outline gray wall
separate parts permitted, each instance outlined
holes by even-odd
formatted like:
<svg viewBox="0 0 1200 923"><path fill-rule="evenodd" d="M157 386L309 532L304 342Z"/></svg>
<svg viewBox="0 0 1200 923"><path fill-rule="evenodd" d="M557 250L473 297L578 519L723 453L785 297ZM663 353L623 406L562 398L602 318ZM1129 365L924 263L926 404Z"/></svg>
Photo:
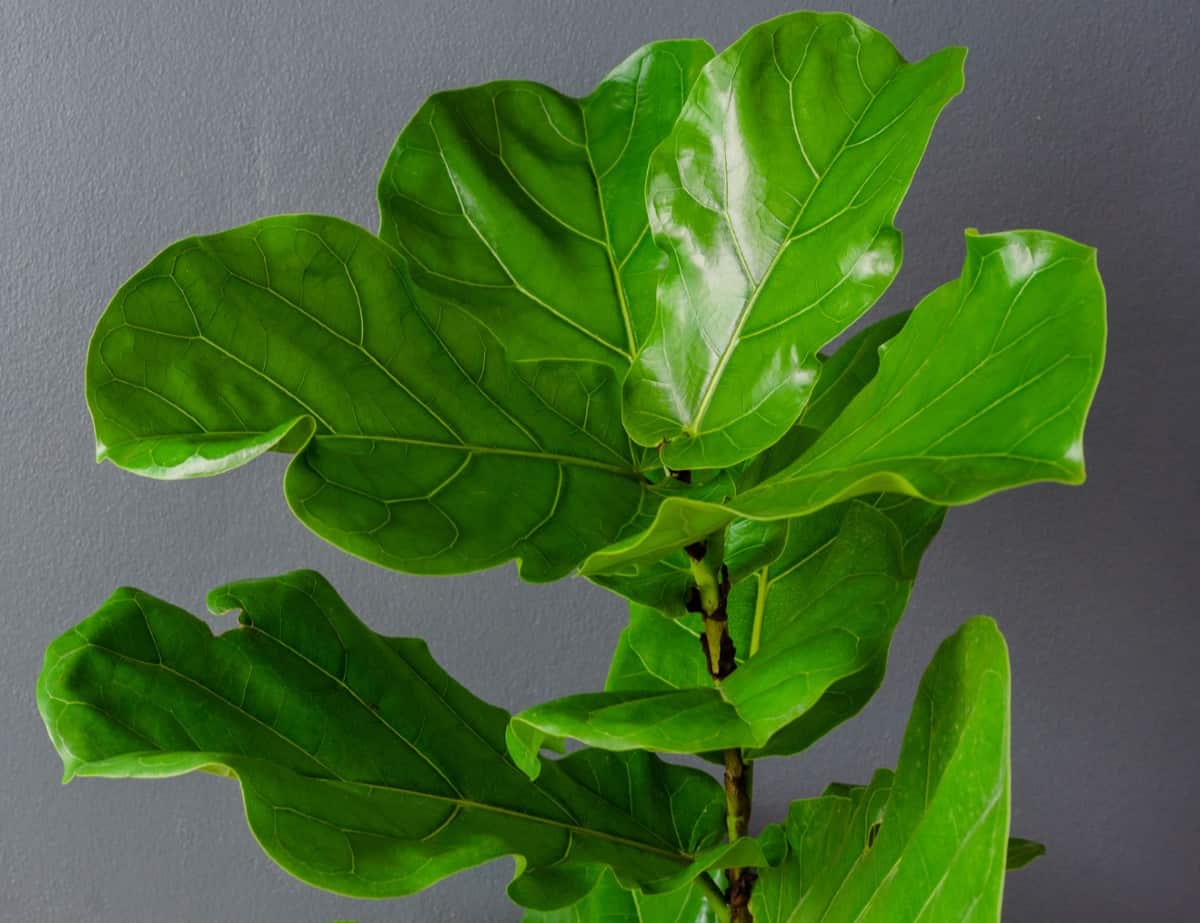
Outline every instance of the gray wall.
<svg viewBox="0 0 1200 923"><path fill-rule="evenodd" d="M324 571L381 631L425 636L444 665L484 697L513 709L601 684L606 665L590 656L611 644L622 624L622 605L590 585L520 586L509 569L447 581L392 575L339 555L289 519L279 488L283 461L273 458L218 480L157 484L94 465L80 377L89 330L116 286L169 240L281 211L328 211L374 226L374 180L397 130L431 90L494 78L526 75L578 93L630 50L653 38L701 34L723 47L752 23L787 9L777 2L426 0L391 2L0 2L0 581L6 603L0 619L0 919L7 921L133 921L516 920L500 891L512 870L507 861L463 875L403 903L357 904L306 890L262 858L245 828L235 787L209 776L150 783L83 781L59 788L59 765L35 711L33 688L44 645L125 582L196 607L214 583L308 565ZM901 216L908 264L883 306L895 310L959 271L962 228L1050 227L1098 246L1110 297L1110 357L1087 438L1090 483L1084 488L1035 487L954 512L929 559L896 642L887 685L862 717L799 758L761 764L756 818L777 819L791 798L892 763L920 670L943 635L977 610L997 615L1011 643L1015 674L1015 831L1047 840L1051 856L1009 879L1008 921L1175 921L1193 918L1200 895L1197 620L1190 588L1197 566L1197 210L1197 25L1187 2L862 0L848 8L887 32L910 57L953 43L969 44L968 90L947 112Z"/></svg>

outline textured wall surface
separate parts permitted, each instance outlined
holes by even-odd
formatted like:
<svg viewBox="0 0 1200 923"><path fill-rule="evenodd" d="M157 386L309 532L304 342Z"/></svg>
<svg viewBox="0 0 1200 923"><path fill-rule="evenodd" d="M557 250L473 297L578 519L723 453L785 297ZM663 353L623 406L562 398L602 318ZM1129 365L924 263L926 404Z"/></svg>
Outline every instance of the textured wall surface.
<svg viewBox="0 0 1200 923"><path fill-rule="evenodd" d="M153 483L95 464L80 379L89 329L118 284L170 240L278 212L320 210L375 226L374 181L397 130L432 90L517 75L580 92L634 47L654 38L698 34L723 47L751 24L788 8L768 0L651 3L644 0L356 0L352 3L0 0L0 588L0 921L317 921L517 920L501 891L512 870L506 861L465 874L403 903L361 904L306 890L263 859L245 828L235 787L211 776L147 783L84 780L65 787L34 707L34 682L45 644L125 582L197 608L215 583L309 565L324 571L370 623L389 633L425 636L444 665L485 698L513 709L600 684L623 617L621 603L590 585L520 586L509 568L450 581L393 575L335 553L290 519L279 489L283 460L267 460L224 478L180 484ZM792 796L815 794L829 779L854 781L893 761L918 675L940 639L972 612L994 613L1008 636L1014 661L1015 832L1047 840L1051 856L1011 877L1005 917L1013 922L1193 920L1200 894L1199 622L1195 609L1200 292L1197 19L1187 2L864 0L844 6L889 34L910 58L951 43L969 44L968 88L943 117L899 222L906 235L907 265L882 306L894 311L959 271L962 228L1050 227L1098 246L1110 302L1110 356L1086 442L1091 481L1085 488L1035 487L954 512L925 565L882 692L863 715L799 758L760 765L756 819L777 819Z"/></svg>

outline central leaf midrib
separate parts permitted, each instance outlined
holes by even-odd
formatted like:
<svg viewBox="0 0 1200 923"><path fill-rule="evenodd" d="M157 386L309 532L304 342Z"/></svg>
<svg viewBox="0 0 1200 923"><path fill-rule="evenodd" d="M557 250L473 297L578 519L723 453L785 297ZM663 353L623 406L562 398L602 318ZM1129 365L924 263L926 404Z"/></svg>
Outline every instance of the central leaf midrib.
<svg viewBox="0 0 1200 923"><path fill-rule="evenodd" d="M697 410L689 424L689 429L697 436L700 424L707 412L719 383L732 356L733 349L773 271L793 240L792 236L803 218L817 191L847 148L849 141L879 98L898 74L906 65L902 64L895 69L878 89L873 91L873 95L845 136L841 144L813 185L790 225L784 238L757 283L752 277L747 278L753 285L753 293L744 303L739 312L735 327L702 394ZM728 92L733 93L732 80Z"/></svg>

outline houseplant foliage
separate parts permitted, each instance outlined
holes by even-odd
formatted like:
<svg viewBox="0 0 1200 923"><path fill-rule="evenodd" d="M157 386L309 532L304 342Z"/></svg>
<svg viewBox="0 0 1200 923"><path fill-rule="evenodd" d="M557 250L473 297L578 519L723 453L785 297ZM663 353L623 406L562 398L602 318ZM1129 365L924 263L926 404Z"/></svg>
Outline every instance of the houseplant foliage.
<svg viewBox="0 0 1200 923"><path fill-rule="evenodd" d="M506 81L434 95L401 133L379 180L380 234L325 215L284 215L170 245L120 288L95 330L85 376L100 458L149 478L219 475L272 451L291 455L282 489L295 517L334 546L384 567L416 574L455 574L512 562L530 582L582 575L630 602L605 686L510 715L459 686L420 641L371 631L322 577L308 571L228 584L209 595L213 612L238 612L237 625L216 636L199 617L135 589L122 589L49 647L37 702L69 777L166 777L202 769L238 780L253 835L281 867L313 885L356 897L399 898L485 860L515 857L510 896L532 920L997 921L1005 870L1037 857L1039 844L1009 838L1009 666L996 623L976 616L940 646L922 681L895 768L794 803L786 818L751 837L753 761L798 753L862 709L882 682L891 636L946 509L1034 481L1083 481L1082 431L1105 351L1104 296L1092 249L1047 231L966 232L962 271L906 312L881 318L832 348L885 291L901 266L902 238L893 221L941 110L962 88L964 52L954 47L909 64L881 34L847 15L796 13L759 25L719 55L701 41L656 42L636 52L580 100L534 83ZM708 772L664 761L655 753L694 754L723 766L723 785ZM585 746L561 757L566 738Z"/></svg>

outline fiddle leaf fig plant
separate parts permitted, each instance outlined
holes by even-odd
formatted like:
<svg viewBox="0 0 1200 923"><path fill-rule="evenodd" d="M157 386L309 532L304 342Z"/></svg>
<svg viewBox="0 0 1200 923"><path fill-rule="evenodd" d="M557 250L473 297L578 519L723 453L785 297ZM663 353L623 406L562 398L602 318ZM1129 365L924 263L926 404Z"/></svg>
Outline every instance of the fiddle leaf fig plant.
<svg viewBox="0 0 1200 923"><path fill-rule="evenodd" d="M891 638L947 509L1031 482L1081 483L1083 426L1102 369L1105 298L1092 249L1047 231L966 232L962 272L907 310L852 330L898 274L903 249L895 218L941 110L962 89L964 50L952 47L911 64L880 33L844 14L793 13L757 26L720 54L693 40L648 44L578 100L539 84L507 80L433 95L402 131L379 179L380 233L323 215L284 215L172 244L124 283L100 319L87 357L86 386L100 460L163 480L218 475L273 452L290 455L282 490L295 516L328 543L383 567L414 574L459 574L511 562L535 583L580 575L629 602L605 684L511 714L477 698L447 673L421 640L375 634L320 575L306 571L230 583L210 593L209 609L238 619L220 635L191 613L136 589L123 589L48 647L37 700L66 776L155 778L202 770L237 780L253 836L280 867L312 885L359 898L401 898L468 867L511 855L517 869L507 893L531 922L999 921L1004 874L1045 852L1037 842L1009 837L1009 662L996 622L975 616L939 648L923 678L895 768L796 801L779 824L752 827L754 762L799 753L863 709L883 681ZM659 753L700 757L695 767L661 759Z"/></svg>

